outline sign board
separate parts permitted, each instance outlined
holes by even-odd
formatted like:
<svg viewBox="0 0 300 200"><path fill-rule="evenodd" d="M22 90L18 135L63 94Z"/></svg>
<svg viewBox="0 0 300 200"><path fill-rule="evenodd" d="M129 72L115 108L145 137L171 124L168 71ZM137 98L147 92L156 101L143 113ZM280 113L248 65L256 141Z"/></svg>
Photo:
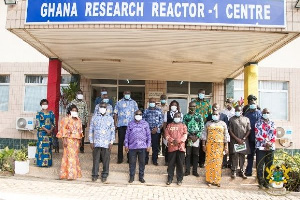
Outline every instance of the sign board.
<svg viewBox="0 0 300 200"><path fill-rule="evenodd" d="M27 6L25 24L72 24L77 23L85 24L94 23L141 24L161 24L208 25L237 26L277 27L285 27L286 23L286 4L285 0L38 0L27 0Z"/></svg>
<svg viewBox="0 0 300 200"><path fill-rule="evenodd" d="M160 98L160 97L163 93L164 92L156 91L149 91L148 98Z"/></svg>

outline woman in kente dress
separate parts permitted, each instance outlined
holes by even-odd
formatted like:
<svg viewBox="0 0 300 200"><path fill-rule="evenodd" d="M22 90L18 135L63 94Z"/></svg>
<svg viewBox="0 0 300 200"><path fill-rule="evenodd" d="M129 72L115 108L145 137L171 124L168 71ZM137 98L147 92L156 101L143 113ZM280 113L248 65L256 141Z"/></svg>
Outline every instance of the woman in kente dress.
<svg viewBox="0 0 300 200"><path fill-rule="evenodd" d="M78 155L81 142L81 138L83 137L82 124L80 119L78 116L78 110L75 105L71 105L68 109L67 116L61 120L60 125L60 129L57 135L57 138L62 138L63 146L63 154L60 173L60 179L66 179L70 180L80 178L82 177L79 159Z"/></svg>
<svg viewBox="0 0 300 200"><path fill-rule="evenodd" d="M219 120L220 114L219 116L219 111L214 111L212 115L212 120L207 122L204 129L202 136L202 148L206 153L205 167L206 179L208 186L214 185L220 187L223 157L223 155L228 153L228 143L230 139L228 132L227 126L225 122Z"/></svg>
<svg viewBox="0 0 300 200"><path fill-rule="evenodd" d="M37 166L42 167L48 167L52 166L52 133L55 127L55 116L53 112L48 110L48 102L46 99L42 99L40 103L41 107L41 111L38 112L36 116L36 120L37 138L38 140L37 145L37 149L35 158L35 162Z"/></svg>

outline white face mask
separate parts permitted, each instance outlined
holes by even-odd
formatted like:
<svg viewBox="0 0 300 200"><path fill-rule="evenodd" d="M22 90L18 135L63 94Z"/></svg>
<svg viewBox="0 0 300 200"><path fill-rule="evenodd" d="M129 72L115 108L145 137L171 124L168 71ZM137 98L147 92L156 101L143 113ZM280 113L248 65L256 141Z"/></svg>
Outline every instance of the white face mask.
<svg viewBox="0 0 300 200"><path fill-rule="evenodd" d="M78 112L74 111L71 111L71 116L77 118L78 118Z"/></svg>
<svg viewBox="0 0 300 200"><path fill-rule="evenodd" d="M174 112L177 111L177 106L171 106L171 110Z"/></svg>
<svg viewBox="0 0 300 200"><path fill-rule="evenodd" d="M105 114L106 112L106 108L99 108L99 112L102 114Z"/></svg>
<svg viewBox="0 0 300 200"><path fill-rule="evenodd" d="M44 110L48 109L48 105L43 105L40 107Z"/></svg>
<svg viewBox="0 0 300 200"><path fill-rule="evenodd" d="M174 118L174 122L177 123L179 123L181 120L181 118Z"/></svg>
<svg viewBox="0 0 300 200"><path fill-rule="evenodd" d="M139 121L143 118L142 117L141 115L135 115L135 120Z"/></svg>
<svg viewBox="0 0 300 200"><path fill-rule="evenodd" d="M78 94L77 97L77 99L82 100L83 99L83 95L82 94Z"/></svg>

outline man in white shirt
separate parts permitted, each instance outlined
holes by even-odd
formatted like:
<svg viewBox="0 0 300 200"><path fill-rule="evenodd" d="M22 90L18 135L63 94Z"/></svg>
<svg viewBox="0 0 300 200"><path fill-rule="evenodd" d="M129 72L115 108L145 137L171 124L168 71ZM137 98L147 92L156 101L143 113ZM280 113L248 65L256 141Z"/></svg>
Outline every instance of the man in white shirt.
<svg viewBox="0 0 300 200"><path fill-rule="evenodd" d="M226 115L227 115L228 120L235 115L235 109L233 107L233 99L231 98L227 98L225 102L226 109L225 107L221 112L222 113Z"/></svg>

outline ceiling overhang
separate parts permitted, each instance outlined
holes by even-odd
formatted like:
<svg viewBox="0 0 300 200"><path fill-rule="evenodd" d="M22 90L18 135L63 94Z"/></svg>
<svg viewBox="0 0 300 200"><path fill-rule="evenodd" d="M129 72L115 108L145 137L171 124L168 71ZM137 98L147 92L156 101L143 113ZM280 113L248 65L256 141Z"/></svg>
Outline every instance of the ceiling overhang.
<svg viewBox="0 0 300 200"><path fill-rule="evenodd" d="M200 82L220 82L227 78L232 78L241 73L244 65L249 62L258 62L298 36L298 33L283 33L239 31L195 30L134 29L58 29L12 29L11 31L20 37L49 58L59 58L62 62L65 69L72 73L78 73L87 78L94 79L132 79L139 80L163 80L174 81L178 80Z"/></svg>

